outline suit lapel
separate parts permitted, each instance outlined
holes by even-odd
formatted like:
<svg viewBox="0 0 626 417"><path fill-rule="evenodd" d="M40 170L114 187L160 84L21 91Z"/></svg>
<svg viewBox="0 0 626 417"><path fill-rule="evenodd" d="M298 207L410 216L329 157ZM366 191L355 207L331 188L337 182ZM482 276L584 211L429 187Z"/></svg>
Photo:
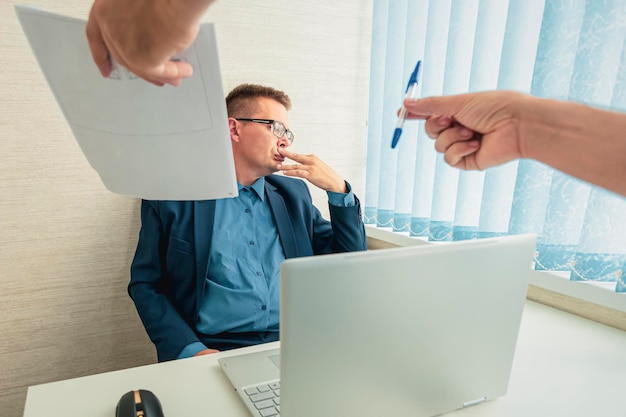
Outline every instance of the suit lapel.
<svg viewBox="0 0 626 417"><path fill-rule="evenodd" d="M204 288L208 265L208 260L210 252L210 248L212 239L215 211L215 200L194 201L194 239L196 270L196 300L197 306L201 306L201 298L204 293Z"/></svg>
<svg viewBox="0 0 626 417"><path fill-rule="evenodd" d="M297 243L295 237L294 232L285 203L281 195L276 192L276 188L265 180L265 189L268 200L277 228L280 239L286 258L298 257Z"/></svg>

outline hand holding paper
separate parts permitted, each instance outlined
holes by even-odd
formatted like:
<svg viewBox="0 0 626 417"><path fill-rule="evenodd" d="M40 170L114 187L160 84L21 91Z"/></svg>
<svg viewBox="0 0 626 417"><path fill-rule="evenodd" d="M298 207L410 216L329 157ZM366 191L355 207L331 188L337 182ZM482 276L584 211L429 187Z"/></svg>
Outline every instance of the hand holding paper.
<svg viewBox="0 0 626 417"><path fill-rule="evenodd" d="M108 77L112 68L112 58L138 76L156 85L162 86L168 84L179 86L183 78L190 78L193 72L190 64L172 60L173 56L188 48L197 36L200 17L214 0L181 0L173 1L151 0L94 0L86 30L92 56L102 75Z"/></svg>
<svg viewBox="0 0 626 417"><path fill-rule="evenodd" d="M105 186L112 192L154 200L199 200L232 197L237 196L237 187L214 29L212 24L203 24L192 46L174 57L203 70L176 88L166 86L160 89L140 79L132 72L115 62L110 68L108 78L103 78L94 66L85 35L85 21L17 5L17 13L32 49L75 138L92 167L96 170Z"/></svg>

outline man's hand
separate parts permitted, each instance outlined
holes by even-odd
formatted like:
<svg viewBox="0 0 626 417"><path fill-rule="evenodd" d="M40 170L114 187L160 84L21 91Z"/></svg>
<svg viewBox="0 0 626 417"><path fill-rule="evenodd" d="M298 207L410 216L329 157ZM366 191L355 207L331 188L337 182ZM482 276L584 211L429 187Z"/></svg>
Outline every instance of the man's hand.
<svg viewBox="0 0 626 417"><path fill-rule="evenodd" d="M314 185L326 191L342 193L347 193L348 189L343 178L315 155L306 155L296 154L279 147L279 152L286 157L298 163L286 165L282 164L277 167L286 175L289 176L299 177L307 180Z"/></svg>
<svg viewBox="0 0 626 417"><path fill-rule="evenodd" d="M219 352L219 350L211 349L205 349L195 354L194 357L217 353Z"/></svg>
<svg viewBox="0 0 626 417"><path fill-rule="evenodd" d="M174 55L188 48L195 39L199 29L199 21L203 13L213 0L94 0L86 29L87 37L94 61L104 77L108 77L112 69L112 59L122 65L134 74L160 87L165 84L180 85L182 79L191 77L193 71L190 64L170 60Z"/></svg>
<svg viewBox="0 0 626 417"><path fill-rule="evenodd" d="M527 106L528 97L518 93L498 91L419 99L406 99L404 104L408 111L408 118L426 119L426 132L432 138L436 139L435 146L436 150L444 154L444 159L449 165L466 170L482 170L522 157L522 134L526 129L520 130L521 113Z"/></svg>

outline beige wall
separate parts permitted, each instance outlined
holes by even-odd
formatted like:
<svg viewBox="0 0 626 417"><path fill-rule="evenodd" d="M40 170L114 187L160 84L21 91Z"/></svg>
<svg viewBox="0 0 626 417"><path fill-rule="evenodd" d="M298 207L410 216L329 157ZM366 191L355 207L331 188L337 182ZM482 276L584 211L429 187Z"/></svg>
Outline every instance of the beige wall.
<svg viewBox="0 0 626 417"><path fill-rule="evenodd" d="M134 251L139 224L137 200L107 192L82 155L30 51L12 8L18 0L0 0L0 200L0 410L4 417L21 417L27 386L154 362L156 356L126 292L129 265ZM276 0L272 1L220 0L210 8L204 20L216 22L224 85L227 90L242 82L264 83L285 90L292 98L291 126L297 137L293 148L299 153L316 153L350 181L358 195L363 195L371 12L371 0ZM38 5L50 11L85 18L92 0L31 0L25 3ZM325 194L313 192L318 206L327 213Z"/></svg>

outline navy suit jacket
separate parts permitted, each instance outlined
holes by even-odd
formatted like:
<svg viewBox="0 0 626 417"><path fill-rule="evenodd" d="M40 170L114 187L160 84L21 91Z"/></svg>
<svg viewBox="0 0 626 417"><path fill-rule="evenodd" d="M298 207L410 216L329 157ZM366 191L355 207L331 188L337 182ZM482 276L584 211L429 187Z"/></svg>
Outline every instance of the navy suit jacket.
<svg viewBox="0 0 626 417"><path fill-rule="evenodd" d="M141 228L136 252L131 267L131 277L128 289L147 332L156 347L159 361L175 359L182 349L190 343L199 341L195 329L207 274L209 256L212 238L215 209L215 200L193 201L143 201L141 207ZM313 203L307 186L302 180L276 175L265 176L265 190L286 258L290 258L340 252L366 250L366 240L359 200L353 207L339 207L330 205L331 222L325 220Z"/></svg>

